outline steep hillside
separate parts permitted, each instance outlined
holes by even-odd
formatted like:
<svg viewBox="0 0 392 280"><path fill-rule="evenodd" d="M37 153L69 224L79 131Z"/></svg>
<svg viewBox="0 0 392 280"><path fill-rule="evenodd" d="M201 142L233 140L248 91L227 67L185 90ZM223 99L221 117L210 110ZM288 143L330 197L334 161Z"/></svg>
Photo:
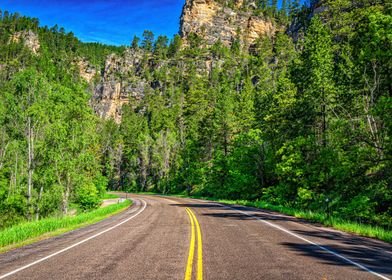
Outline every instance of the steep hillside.
<svg viewBox="0 0 392 280"><path fill-rule="evenodd" d="M182 47L188 46L193 37L193 45L200 46L206 48L204 54L199 53L191 59L199 74L211 73L212 68L217 67L223 63L222 59L216 57L208 48L220 43L229 48L235 41L242 48L247 49L259 39L265 37L272 38L277 30L276 20L264 13L252 1L242 1L196 0L186 0L180 22L180 32ZM163 68L169 65L174 65L180 68L184 68L183 60L188 58L185 52L180 60L178 57L166 57L157 62L155 57L143 50L128 50L120 55L111 55L107 57L100 81L95 88L92 101L93 107L99 116L106 119L111 118L120 124L123 105L130 104L135 109L148 92L161 91L162 81L156 78L146 77L146 72L153 72L157 69Z"/></svg>
<svg viewBox="0 0 392 280"><path fill-rule="evenodd" d="M145 92L151 91L151 87L143 77L143 73L148 65L145 65L147 61L143 61L143 51L127 49L120 55L113 54L107 57L104 68L102 72L101 80L96 87L92 99L93 108L101 118L113 118L117 123L121 122L122 109L123 105L131 104L135 109L141 99L145 97Z"/></svg>

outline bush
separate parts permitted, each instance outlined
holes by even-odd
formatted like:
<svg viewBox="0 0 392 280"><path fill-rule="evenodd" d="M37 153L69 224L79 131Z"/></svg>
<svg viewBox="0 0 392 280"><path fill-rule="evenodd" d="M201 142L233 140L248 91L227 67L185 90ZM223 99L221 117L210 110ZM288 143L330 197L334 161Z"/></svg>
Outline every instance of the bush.
<svg viewBox="0 0 392 280"><path fill-rule="evenodd" d="M98 191L94 184L89 183L91 184L86 184L78 188L76 194L76 203L84 210L89 210L93 209L98 208L101 202L100 200Z"/></svg>
<svg viewBox="0 0 392 280"><path fill-rule="evenodd" d="M0 189L0 229L8 227L17 224L26 220L24 215L26 211L26 199L20 194L16 194L7 198L7 193L4 189Z"/></svg>
<svg viewBox="0 0 392 280"><path fill-rule="evenodd" d="M108 178L102 175L99 175L95 178L94 183L94 184L98 192L100 197L103 197L106 193L107 187L109 182Z"/></svg>

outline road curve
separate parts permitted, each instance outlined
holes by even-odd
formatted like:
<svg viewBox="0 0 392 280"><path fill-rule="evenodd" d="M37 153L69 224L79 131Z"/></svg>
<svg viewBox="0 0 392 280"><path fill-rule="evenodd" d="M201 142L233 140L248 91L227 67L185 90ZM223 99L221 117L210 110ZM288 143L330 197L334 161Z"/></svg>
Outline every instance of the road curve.
<svg viewBox="0 0 392 280"><path fill-rule="evenodd" d="M158 196L132 195L134 205L120 214L93 225L11 251L0 255L0 279L193 279L326 279L392 279L392 245L371 239L359 237L315 225L287 216L268 211L239 206L229 206L200 200L171 198Z"/></svg>

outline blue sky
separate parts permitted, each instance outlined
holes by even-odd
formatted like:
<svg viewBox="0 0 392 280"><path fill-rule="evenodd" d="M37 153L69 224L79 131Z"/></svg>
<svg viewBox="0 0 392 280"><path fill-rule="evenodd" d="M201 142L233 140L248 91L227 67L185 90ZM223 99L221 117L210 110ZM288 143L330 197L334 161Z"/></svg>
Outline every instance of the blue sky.
<svg viewBox="0 0 392 280"><path fill-rule="evenodd" d="M153 31L156 34L162 34L166 35L170 38L179 31L179 19L185 0L0 0L0 9L12 12L18 12L23 15L39 18L41 25L45 25L52 26L57 24L68 32L72 31L81 40L87 42L97 42L118 45L125 44L129 45L134 35L140 36L146 28Z"/></svg>
<svg viewBox="0 0 392 280"><path fill-rule="evenodd" d="M151 30L157 35L159 34L166 35L170 38L179 31L179 20L185 0L0 0L0 9L12 12L18 12L23 15L39 18L42 27L46 25L50 27L56 24L60 27L64 27L67 32L71 31L81 40L85 42L97 42L115 45L129 45L134 35L141 37L144 30Z"/></svg>

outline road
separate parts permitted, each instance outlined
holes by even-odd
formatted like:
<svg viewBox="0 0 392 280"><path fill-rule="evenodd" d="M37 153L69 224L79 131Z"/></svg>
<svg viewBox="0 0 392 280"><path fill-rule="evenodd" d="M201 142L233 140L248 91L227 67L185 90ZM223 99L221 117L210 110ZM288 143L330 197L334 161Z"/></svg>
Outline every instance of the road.
<svg viewBox="0 0 392 280"><path fill-rule="evenodd" d="M80 229L21 248L0 255L0 279L186 279L314 279L327 280L336 279L392 279L392 245L367 238L362 238L319 226L287 216L263 210L239 206L230 206L198 200L139 195L131 195L134 205L120 214L88 227Z"/></svg>

